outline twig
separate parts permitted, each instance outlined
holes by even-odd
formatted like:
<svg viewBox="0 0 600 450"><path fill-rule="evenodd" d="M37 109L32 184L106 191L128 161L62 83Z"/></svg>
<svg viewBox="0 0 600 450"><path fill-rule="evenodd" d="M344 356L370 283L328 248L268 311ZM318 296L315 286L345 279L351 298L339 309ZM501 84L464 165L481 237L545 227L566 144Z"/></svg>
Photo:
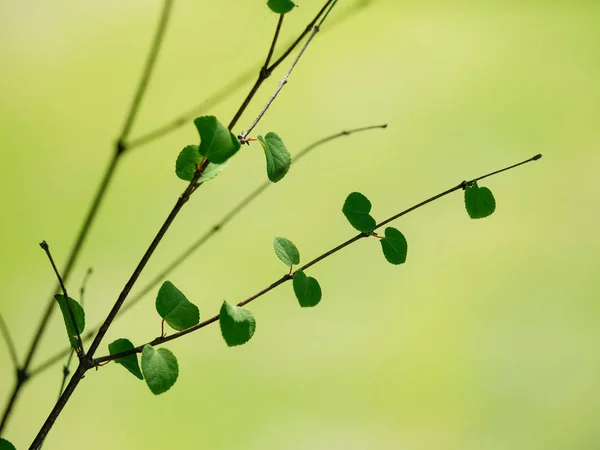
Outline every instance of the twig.
<svg viewBox="0 0 600 450"><path fill-rule="evenodd" d="M8 328L4 320L2 315L0 313L0 331L2 334L5 341L12 361L16 370L19 367L18 358L15 345Z"/></svg>
<svg viewBox="0 0 600 450"><path fill-rule="evenodd" d="M158 285L164 280L166 276L178 267L213 236L217 233L236 216L257 198L273 183L267 180L258 186L236 205L229 210L221 219L178 256L126 303L122 307L117 317L121 317L124 313L133 307ZM316 141L305 148L292 158L292 165L294 165L313 150L321 145L336 139L356 133L377 129L385 129L388 125L385 124L357 128L343 131L333 134ZM31 371L30 376L32 377L42 372L60 360L69 353L70 347L55 355L49 358ZM86 331L85 336L81 336L84 342L91 338L98 329L99 327Z"/></svg>
<svg viewBox="0 0 600 450"><path fill-rule="evenodd" d="M321 261L359 240L370 236L370 233L360 233L310 261L291 274L286 274L265 288L253 295L238 303L237 306L243 306L262 296L284 283L293 279L293 275L299 270L306 270ZM220 315L216 315L196 325L168 336L163 337L159 337L147 343L126 351L93 359L92 364L96 366L101 363L114 360L122 357L141 352L145 345L157 346L182 337L218 321ZM432 202L448 195L456 191L464 189L467 185L491 176L533 161L540 159L542 155L537 155L522 162L488 174L480 176L469 181L463 181L457 185L446 190L392 216L376 225L375 230L380 228L392 221Z"/></svg>
<svg viewBox="0 0 600 450"><path fill-rule="evenodd" d="M32 443L31 448L37 449L42 443L82 378L86 371L92 367L92 358L109 328L137 280L154 252L182 208L187 202L192 194L202 183L198 182L209 162L206 157L196 171L192 179L177 201L170 213L133 272L120 294L104 322L100 327L84 358L80 358L80 363L62 395L52 410ZM229 130L234 125L236 121L232 121ZM326 6L330 4L333 0L328 0ZM250 99L246 98L245 103L249 103Z"/></svg>
<svg viewBox="0 0 600 450"><path fill-rule="evenodd" d="M142 75L128 113L125 120L119 140L124 146L123 150L127 149L126 141L135 120L146 91L151 76L153 72L154 66L164 38L173 5L173 0L164 0L164 4L163 8L152 44L143 70Z"/></svg>
<svg viewBox="0 0 600 450"><path fill-rule="evenodd" d="M312 40L319 31L322 24L337 2L337 0L333 0L318 25L314 26L307 40L292 63L284 77L280 82L276 89L258 115L254 120L247 130L239 135L240 141L245 141L247 137L259 122L269 108L284 86L288 81L290 75L293 70Z"/></svg>
<svg viewBox="0 0 600 450"><path fill-rule="evenodd" d="M331 4L336 2L338 0L328 0L312 21L307 26L303 32L299 36L279 58L270 66L267 65L270 60L270 55L267 59L267 63L263 66L259 72L258 78L248 94L235 114L228 127L231 131L236 124L254 96L264 81L270 76L272 72L280 63L284 61L287 57L302 40L307 33L312 29L315 24ZM278 33L277 29L275 39L273 40L272 49L275 43ZM272 50L270 50L268 54L272 54Z"/></svg>
<svg viewBox="0 0 600 450"><path fill-rule="evenodd" d="M83 345L79 329L75 317L73 310L69 301L69 298L66 287L60 274L56 266L50 251L49 246L46 241L42 241L39 245L45 252L48 258L57 277L63 293L67 309L74 329L76 333L78 347L77 345L76 351L81 358L85 353L83 349Z"/></svg>
<svg viewBox="0 0 600 450"><path fill-rule="evenodd" d="M128 142L127 147L129 149L135 148L146 144L163 137L190 123L194 118L208 111L228 98L247 83L252 80L256 70L260 70L259 66L257 65L247 69L221 89L198 105L179 115L175 118ZM328 27L320 32L326 33L335 27L345 22L359 12L375 3L378 0L359 0L343 11L328 23ZM297 42L301 41L305 34L300 37L286 42L287 49L283 54L293 51L292 45ZM284 60L278 57L276 64L272 65L270 69L273 70ZM309 33L311 28L307 27L305 33Z"/></svg>
<svg viewBox="0 0 600 450"><path fill-rule="evenodd" d="M155 38L154 38L146 65L121 133L115 144L112 156L107 166L103 177L83 224L80 229L63 271L64 282L67 282L77 259L113 178L120 157L128 147L125 142L127 139L145 93L164 35L173 0L165 0ZM36 352L53 310L55 302L53 294L48 303L41 320L37 328L23 364L19 370L20 375L10 396L9 400L4 409L0 423L0 434L9 419L22 386L29 378L29 368L33 357ZM56 287L53 293L58 293L60 288Z"/></svg>

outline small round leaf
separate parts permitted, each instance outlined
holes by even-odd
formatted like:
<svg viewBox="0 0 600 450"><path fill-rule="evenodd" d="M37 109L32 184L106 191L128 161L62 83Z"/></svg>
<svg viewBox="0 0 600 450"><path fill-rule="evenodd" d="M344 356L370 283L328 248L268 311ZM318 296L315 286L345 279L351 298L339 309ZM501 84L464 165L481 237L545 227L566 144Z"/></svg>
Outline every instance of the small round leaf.
<svg viewBox="0 0 600 450"><path fill-rule="evenodd" d="M156 395L162 394L171 388L177 380L179 371L176 357L168 349L160 348L156 350L150 345L145 345L143 349L141 358L143 375L148 386L152 393Z"/></svg>
<svg viewBox="0 0 600 450"><path fill-rule="evenodd" d="M220 309L219 319L222 336L229 347L241 345L249 341L255 332L256 322L250 310L232 305L225 301Z"/></svg>
<svg viewBox="0 0 600 450"><path fill-rule="evenodd" d="M295 264L299 264L300 260L299 252L296 246L289 240L285 238L281 237L276 237L274 240L274 250L278 257L285 265L290 266Z"/></svg>
<svg viewBox="0 0 600 450"><path fill-rule="evenodd" d="M294 275L293 280L293 288L296 296L301 307L315 307L320 301L322 296L322 292L319 284L315 278L311 277L307 277L305 273L301 270L297 270Z"/></svg>
<svg viewBox="0 0 600 450"><path fill-rule="evenodd" d="M363 194L356 192L352 192L347 198L342 209L342 211L352 226L359 231L366 233L372 232L376 226L376 221L369 213L371 210L371 203Z"/></svg>
<svg viewBox="0 0 600 450"><path fill-rule="evenodd" d="M274 183L282 180L289 170L291 163L291 156L280 137L276 133L270 132L263 137L258 135L258 139L264 150L266 159L268 179Z"/></svg>
<svg viewBox="0 0 600 450"><path fill-rule="evenodd" d="M380 241L385 258L389 262L396 265L404 263L406 261L408 245L404 235L398 230L392 227L387 227L385 230L385 237Z"/></svg>
<svg viewBox="0 0 600 450"><path fill-rule="evenodd" d="M165 281L159 290L156 301L156 309L160 316L174 329L180 331L186 329L199 323L200 314L197 306L188 301L184 294L169 281Z"/></svg>
<svg viewBox="0 0 600 450"><path fill-rule="evenodd" d="M479 187L476 181L472 183L474 184L466 186L464 195L465 207L471 219L478 219L487 217L495 211L496 203L492 192L486 187Z"/></svg>
<svg viewBox="0 0 600 450"><path fill-rule="evenodd" d="M268 7L274 12L278 14L285 14L289 12L296 6L295 3L290 0L269 0L267 3Z"/></svg>
<svg viewBox="0 0 600 450"><path fill-rule="evenodd" d="M133 354L126 356L122 357L115 360L114 361L119 364L126 368L128 371L141 380L144 379L140 369L138 362L137 354ZM108 345L110 355L117 354L135 348L132 342L124 338L120 338Z"/></svg>

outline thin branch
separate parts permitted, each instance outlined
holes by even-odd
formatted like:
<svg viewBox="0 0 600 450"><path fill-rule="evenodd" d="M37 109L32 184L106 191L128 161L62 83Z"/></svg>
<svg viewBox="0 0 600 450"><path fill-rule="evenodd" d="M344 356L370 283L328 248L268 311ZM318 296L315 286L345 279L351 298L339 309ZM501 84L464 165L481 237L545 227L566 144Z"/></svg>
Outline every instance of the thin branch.
<svg viewBox="0 0 600 450"><path fill-rule="evenodd" d="M79 355L82 356L85 354L81 337L77 324L73 310L69 301L69 298L66 287L60 274L56 266L50 251L49 246L46 241L42 241L39 245L45 252L48 258L57 277L63 293L67 309L74 329L76 333L78 346L76 350Z"/></svg>
<svg viewBox="0 0 600 450"><path fill-rule="evenodd" d="M113 153L85 219L79 231L63 271L64 282L67 282L89 232L116 171L117 164L127 147L125 141L128 137L146 90L164 35L173 0L166 0L162 11L156 35L153 41L147 62L119 138L115 144ZM0 423L0 434L8 421L18 397L23 384L29 379L29 367L51 316L55 303L54 294L49 300L41 320L36 330L22 367L18 370L19 376L9 400L4 409ZM59 292L59 286L54 289L55 294Z"/></svg>
<svg viewBox="0 0 600 450"><path fill-rule="evenodd" d="M128 149L125 144L138 113L141 103L143 99L157 59L164 37L170 17L173 4L173 0L164 0L163 8L152 44L143 70L142 75L121 132L118 141L125 146L124 150Z"/></svg>
<svg viewBox="0 0 600 450"><path fill-rule="evenodd" d="M363 238L371 237L369 233L360 233L310 261L291 274L286 274L268 286L253 295L238 303L237 306L243 306L262 296L284 283L293 279L293 275L299 270L306 270L321 261L359 240ZM212 317L196 325L182 331L163 337L159 337L146 344L141 345L130 350L93 359L93 366L133 354L142 352L145 345L157 346L182 337L188 334L203 328L219 320L219 314ZM391 221L407 214L432 202L464 188L469 184L527 163L541 159L541 154L517 164L476 178L470 181L463 181L457 185L427 199L377 224L375 230L379 229Z"/></svg>
<svg viewBox="0 0 600 450"><path fill-rule="evenodd" d="M228 127L231 130L237 123L241 116L248 106L250 102L264 81L270 76L272 72L294 49L328 8L330 4L334 3L338 0L328 0L312 21L307 26L305 30L300 35L278 59L270 66L268 66L279 30L280 26L278 22L278 27L265 64L262 67L259 72L258 78L248 94L235 114ZM280 15L280 22L282 19Z"/></svg>
<svg viewBox="0 0 600 450"><path fill-rule="evenodd" d="M276 30L269 50L267 57L263 66L264 69L268 68L271 58L274 52L279 35L282 25L285 14L280 14Z"/></svg>
<svg viewBox="0 0 600 450"><path fill-rule="evenodd" d="M210 97L198 105L181 114L175 118L128 142L127 145L127 150L144 145L161 138L180 128L189 124L195 117L208 111L228 98L252 79L256 70L260 70L258 65L246 70ZM361 0L354 3L351 7L344 10L331 21L326 29L321 32L324 33L343 23L368 7L374 4L378 0ZM286 44L288 48L276 62L268 68L272 72L293 50L303 38L312 28L316 21L305 28L304 33L294 40L290 40Z"/></svg>
<svg viewBox="0 0 600 450"><path fill-rule="evenodd" d="M2 315L0 313L0 331L2 334L5 341L12 361L15 368L16 369L19 367L18 358L15 345L8 328L4 320Z"/></svg>
<svg viewBox="0 0 600 450"><path fill-rule="evenodd" d="M273 102L288 81L290 75L310 43L315 36L319 31L322 24L337 2L337 0L333 0L331 4L320 21L319 24L314 26L307 40L292 63L284 77L280 82L276 89L258 115L254 120L247 130L240 135L240 140L245 141L247 137L259 122Z"/></svg>
<svg viewBox="0 0 600 450"><path fill-rule="evenodd" d="M236 205L229 210L221 219L178 256L126 303L122 307L117 317L121 317L124 313L141 301L144 297L163 281L170 273L178 267L220 230L264 192L269 187L274 184L267 180L258 186ZM311 153L313 150L321 145L336 139L356 133L377 129L385 129L388 124L382 124L357 128L343 131L325 137L314 142L299 152L292 160L292 165L296 164L304 157ZM49 358L29 373L31 377L37 375L58 362L69 353L70 348L67 348ZM84 342L92 337L98 329L97 327L87 331L85 336L81 336Z"/></svg>
<svg viewBox="0 0 600 450"><path fill-rule="evenodd" d="M128 280L104 322L100 327L84 358L80 358L80 363L75 373L68 384L63 394L52 410L32 443L31 448L39 448L78 384L87 370L91 368L92 359L102 340L150 258L172 224L181 209L187 202L192 194L201 185L198 181L210 162L205 158L198 168L189 184L180 196L175 205ZM254 94L246 98L245 103L249 103ZM228 128L231 129L235 123L235 119ZM332 0L328 0L326 6L330 4Z"/></svg>

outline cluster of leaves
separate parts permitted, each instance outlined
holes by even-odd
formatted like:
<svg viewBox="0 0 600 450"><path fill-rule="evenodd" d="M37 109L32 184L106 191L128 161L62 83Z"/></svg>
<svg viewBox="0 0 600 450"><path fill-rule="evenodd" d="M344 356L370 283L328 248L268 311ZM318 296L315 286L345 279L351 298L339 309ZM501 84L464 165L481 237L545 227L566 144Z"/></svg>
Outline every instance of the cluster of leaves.
<svg viewBox="0 0 600 450"><path fill-rule="evenodd" d="M342 210L344 214L352 226L359 231L368 235L379 237L383 253L387 261L396 265L402 264L406 261L408 246L407 241L403 234L395 228L391 227L387 227L384 233L385 237L378 236L373 232L377 227L376 221L370 214L372 206L367 197L358 192L353 192L347 197Z"/></svg>
<svg viewBox="0 0 600 450"><path fill-rule="evenodd" d="M242 142L246 142L250 140L241 140L232 133L214 116L204 116L195 118L194 123L200 136L200 145L187 145L180 153L176 161L176 174L181 180L192 181L197 172L207 160L208 162L197 182L205 182L215 177L227 167L227 161L239 151ZM264 149L266 160L268 178L274 183L280 181L287 173L291 165L291 156L281 138L275 133L270 132L263 136L258 136L258 140Z"/></svg>
<svg viewBox="0 0 600 450"><path fill-rule="evenodd" d="M358 192L352 192L345 200L342 211L350 224L357 230L366 235L379 238L383 254L387 261L395 265L403 264L406 260L408 247L406 238L398 229L391 227L386 228L383 236L378 236L374 231L378 226L371 214L372 205L366 196ZM141 370L138 362L137 353L114 360L140 379L145 379L148 386L154 394L161 394L171 388L177 380L179 371L177 360L170 350L163 348L155 349L149 343L143 347L141 358ZM289 269L289 274L292 278L293 291L301 307L315 307L322 299L322 289L315 277L307 276L301 268L293 271L294 266L300 264L300 253L296 245L289 239L282 237L275 237L273 244L275 254ZM198 307L189 301L182 292L169 281L165 281L159 290L156 301L156 309L162 320L175 330L180 331L196 326L200 323L200 313ZM224 301L219 313L220 328L225 343L231 347L245 344L252 338L256 329L256 320L250 310ZM495 209L495 201L490 189L478 187L475 182L465 185L465 205L470 218L483 218L493 213ZM118 339L109 345L109 353L113 355L136 348L128 339ZM66 326L72 343L73 329ZM64 315L66 309L60 305Z"/></svg>

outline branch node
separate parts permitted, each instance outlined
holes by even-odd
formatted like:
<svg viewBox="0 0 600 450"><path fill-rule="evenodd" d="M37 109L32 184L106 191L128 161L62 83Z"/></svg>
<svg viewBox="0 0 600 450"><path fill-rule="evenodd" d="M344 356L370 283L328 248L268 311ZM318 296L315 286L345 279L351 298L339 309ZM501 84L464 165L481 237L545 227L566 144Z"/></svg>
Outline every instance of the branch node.
<svg viewBox="0 0 600 450"><path fill-rule="evenodd" d="M22 368L18 368L16 371L16 375L17 381L20 385L24 383L30 378L29 374L26 370Z"/></svg>
<svg viewBox="0 0 600 450"><path fill-rule="evenodd" d="M119 156L127 150L127 145L123 139L124 138L120 138L116 141L115 146L115 151L117 156Z"/></svg>

